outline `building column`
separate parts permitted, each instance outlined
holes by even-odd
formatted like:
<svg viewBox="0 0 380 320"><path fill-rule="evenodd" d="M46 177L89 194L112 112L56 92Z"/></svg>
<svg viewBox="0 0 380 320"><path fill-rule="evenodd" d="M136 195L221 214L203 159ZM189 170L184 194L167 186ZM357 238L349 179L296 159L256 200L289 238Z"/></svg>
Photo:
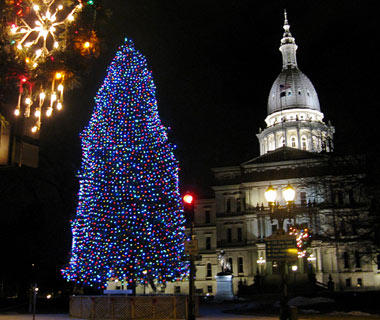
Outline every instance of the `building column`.
<svg viewBox="0 0 380 320"><path fill-rule="evenodd" d="M274 135L275 150L276 150L278 146L277 145L277 133L275 130Z"/></svg>
<svg viewBox="0 0 380 320"><path fill-rule="evenodd" d="M299 124L297 124L297 147L298 149L302 149L301 145L300 136Z"/></svg>
<svg viewBox="0 0 380 320"><path fill-rule="evenodd" d="M315 253L316 251L317 271L319 272L323 272L323 263L322 259L321 248L316 248Z"/></svg>
<svg viewBox="0 0 380 320"><path fill-rule="evenodd" d="M288 144L288 138L287 140L288 130L286 129L285 128L284 133L285 145L287 148Z"/></svg>

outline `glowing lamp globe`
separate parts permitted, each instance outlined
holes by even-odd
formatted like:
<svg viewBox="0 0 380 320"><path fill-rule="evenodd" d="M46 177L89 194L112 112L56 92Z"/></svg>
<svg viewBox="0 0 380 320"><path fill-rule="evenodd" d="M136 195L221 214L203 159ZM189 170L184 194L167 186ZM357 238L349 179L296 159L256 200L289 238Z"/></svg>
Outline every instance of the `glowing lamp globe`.
<svg viewBox="0 0 380 320"><path fill-rule="evenodd" d="M296 192L294 188L289 184L288 185L283 191L283 196L286 202L290 202L294 201Z"/></svg>
<svg viewBox="0 0 380 320"><path fill-rule="evenodd" d="M183 198L184 203L187 204L191 205L193 203L194 199L194 197L190 194L185 194Z"/></svg>
<svg viewBox="0 0 380 320"><path fill-rule="evenodd" d="M268 203L274 203L276 199L277 195L277 193L276 188L275 190L271 184L265 192L265 194L264 194L266 199Z"/></svg>

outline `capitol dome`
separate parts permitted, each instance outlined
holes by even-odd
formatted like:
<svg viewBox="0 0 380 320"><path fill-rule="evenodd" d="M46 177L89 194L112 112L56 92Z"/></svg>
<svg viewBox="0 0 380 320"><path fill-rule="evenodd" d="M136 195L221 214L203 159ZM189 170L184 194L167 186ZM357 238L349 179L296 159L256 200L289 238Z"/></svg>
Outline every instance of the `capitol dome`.
<svg viewBox="0 0 380 320"><path fill-rule="evenodd" d="M307 76L298 69L296 53L298 47L293 36L290 32L290 26L287 19L287 14L285 10L284 15L284 32L279 49L282 55L282 71L274 82L269 94L267 108L267 117L265 118L266 128L257 134L260 146L260 154L262 155L280 148L287 147L312 152L320 152L325 151L330 153L333 149L333 135L335 131L334 127L330 124L326 125L323 121L324 116L320 109L319 99L316 91L313 85Z"/></svg>
<svg viewBox="0 0 380 320"><path fill-rule="evenodd" d="M318 97L315 89L309 78L296 67L288 67L290 68L283 69L273 84L268 99L268 115L280 111L288 109L303 108L320 111L320 106Z"/></svg>

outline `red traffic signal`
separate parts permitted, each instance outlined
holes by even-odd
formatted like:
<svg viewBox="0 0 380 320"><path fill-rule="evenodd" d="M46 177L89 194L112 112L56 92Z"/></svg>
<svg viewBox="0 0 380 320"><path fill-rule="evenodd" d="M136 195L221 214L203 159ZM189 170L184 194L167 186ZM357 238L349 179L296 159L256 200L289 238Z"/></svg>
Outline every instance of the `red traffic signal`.
<svg viewBox="0 0 380 320"><path fill-rule="evenodd" d="M193 205L194 199L194 198L190 193L186 193L183 197L183 202L188 205Z"/></svg>
<svg viewBox="0 0 380 320"><path fill-rule="evenodd" d="M184 213L187 223L190 224L194 219L194 203L195 197L188 191L182 196Z"/></svg>

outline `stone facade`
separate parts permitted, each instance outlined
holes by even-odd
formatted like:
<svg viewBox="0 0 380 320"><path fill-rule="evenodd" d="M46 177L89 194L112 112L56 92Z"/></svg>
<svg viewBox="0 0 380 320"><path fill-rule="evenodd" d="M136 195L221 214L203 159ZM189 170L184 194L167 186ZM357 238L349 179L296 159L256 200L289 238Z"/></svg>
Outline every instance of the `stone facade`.
<svg viewBox="0 0 380 320"><path fill-rule="evenodd" d="M288 265L287 273L292 273L292 267L299 281L306 281L310 275L315 275L316 283L322 286L332 285L336 290L365 290L380 289L380 256L372 241L374 216L365 182L366 172L365 158L361 156L342 156L332 153L334 128L330 123L324 123L316 90L311 82L298 68L296 56L297 45L290 32L290 27L285 13L284 33L280 48L283 60L282 71L273 84L268 99L268 115L265 120L267 127L259 132L260 156L237 166L212 169L215 180L213 188L216 198L197 201L195 209L195 230L202 260L197 263L196 286L199 294L215 294L215 276L220 270L216 257L220 250L224 250L232 266L234 292L237 293L239 284L253 285L258 274L267 283L280 283L279 263L266 258L267 239L278 229L286 230L293 225L303 225L309 228L312 240L306 256ZM270 185L280 191L289 184L296 188L296 199L292 209L292 219L285 219L282 226L272 215L264 196L265 192ZM279 195L275 202L280 206L286 206L285 200ZM186 293L186 282L173 285Z"/></svg>
<svg viewBox="0 0 380 320"><path fill-rule="evenodd" d="M367 290L380 289L380 256L375 252L372 242L363 240L371 229L371 207L363 183L365 161L364 157L340 156L329 154L320 154L284 147L278 150L235 167L229 167L213 169L216 183L213 187L215 198L197 201L195 209L195 231L199 245L199 250L202 260L196 263L196 286L198 294L215 294L216 286L215 276L221 271L217 259L217 253L224 249L232 267L234 293L238 292L239 282L248 285L254 284L256 274L263 276L266 283L279 282L278 262L266 258L266 240L276 230L280 228L287 230L289 226L296 224L307 225L311 232L312 240L306 257L288 265L289 274L292 265L297 265L297 279L306 281L311 271L315 275L318 284L327 287L330 276L336 290ZM264 193L270 184L280 191L290 183L297 190L295 203L292 209L295 218L285 220L281 227L279 221L273 218L265 200ZM173 284L178 292L187 293L187 281ZM280 205L286 204L280 195L277 200Z"/></svg>

